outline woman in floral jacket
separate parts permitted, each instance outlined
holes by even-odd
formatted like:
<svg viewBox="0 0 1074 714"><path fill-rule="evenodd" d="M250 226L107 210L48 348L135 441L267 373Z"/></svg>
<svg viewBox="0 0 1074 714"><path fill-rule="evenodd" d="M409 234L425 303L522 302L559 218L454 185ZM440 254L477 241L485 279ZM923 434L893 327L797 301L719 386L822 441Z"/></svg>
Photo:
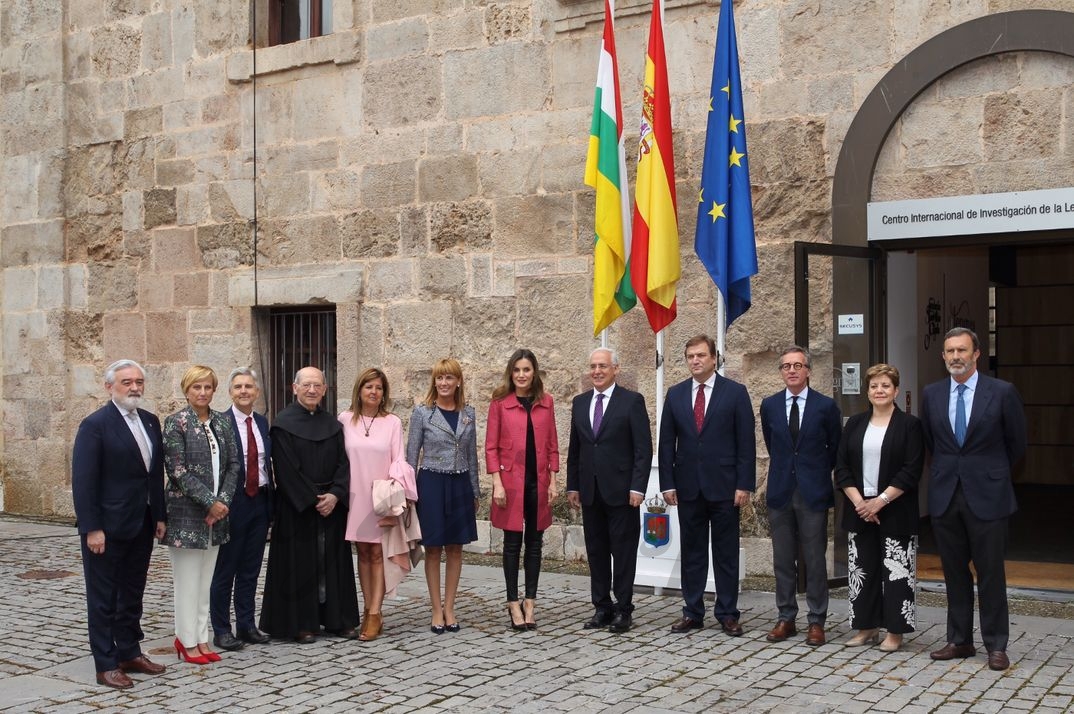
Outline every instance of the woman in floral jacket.
<svg viewBox="0 0 1074 714"><path fill-rule="evenodd" d="M210 586L220 545L229 539L228 508L236 488L238 473L237 450L231 424L224 414L211 410L210 405L218 383L215 373L208 367L196 365L187 370L180 383L189 406L165 418L163 427L164 457L168 478L166 498L167 512L167 528L163 541L168 546L173 572L176 639L174 645L178 656L191 663L204 664L221 659L209 646L209 606Z"/></svg>

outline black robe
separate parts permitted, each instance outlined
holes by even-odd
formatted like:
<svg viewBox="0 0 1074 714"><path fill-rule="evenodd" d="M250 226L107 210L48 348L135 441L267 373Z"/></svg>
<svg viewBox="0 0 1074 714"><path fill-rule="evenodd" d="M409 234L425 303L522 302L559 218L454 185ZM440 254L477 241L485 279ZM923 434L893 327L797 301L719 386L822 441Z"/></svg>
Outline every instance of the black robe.
<svg viewBox="0 0 1074 714"><path fill-rule="evenodd" d="M273 466L276 484L275 514L260 623L261 629L277 638L294 638L300 632L339 631L357 627L359 622L357 593L351 547L345 536L350 474L341 426L335 417L319 408L313 413L294 402L278 414L270 432L273 445ZM317 494L332 493L339 501L327 519L315 510Z"/></svg>

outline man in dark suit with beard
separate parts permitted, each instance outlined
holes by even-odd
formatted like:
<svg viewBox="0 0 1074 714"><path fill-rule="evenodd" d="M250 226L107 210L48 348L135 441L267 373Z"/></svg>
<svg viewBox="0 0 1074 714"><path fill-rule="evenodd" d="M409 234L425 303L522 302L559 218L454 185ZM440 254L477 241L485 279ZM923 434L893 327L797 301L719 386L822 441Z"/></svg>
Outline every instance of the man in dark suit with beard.
<svg viewBox="0 0 1074 714"><path fill-rule="evenodd" d="M144 636L140 625L144 592L154 539L163 537L165 524L163 451L160 422L154 414L140 408L146 376L141 366L130 360L117 360L106 369L103 382L111 400L81 422L74 443L72 461L72 493L81 545L87 601L89 639L99 684L123 690L134 686L127 673L161 674L166 668L147 659L139 645Z"/></svg>
<svg viewBox="0 0 1074 714"><path fill-rule="evenodd" d="M969 657L977 653L973 641L974 581L968 565L972 560L977 576L981 636L988 654L988 667L1001 672L1010 665L1006 650L1010 633L1004 561L1008 539L1008 518L1017 508L1010 472L1027 450L1027 428L1021 399L1013 384L978 373L976 364L981 348L976 334L967 328L954 328L946 333L942 355L951 378L928 385L923 392L921 417L926 445L931 454L928 506L944 573L948 602L947 645L929 655L938 661Z"/></svg>
<svg viewBox="0 0 1074 714"><path fill-rule="evenodd" d="M718 357L713 339L701 334L686 342L685 358L692 377L670 388L663 404L658 447L661 492L669 505L677 506L681 545L681 580L684 603L682 618L672 625L671 632L682 633L702 627L705 609L703 598L708 575L708 549L710 537L716 589L715 617L726 635L742 636L738 606L739 508L747 504L756 484L755 419L746 387L716 373Z"/></svg>
<svg viewBox="0 0 1074 714"><path fill-rule="evenodd" d="M596 612L584 629L608 629L613 632L626 632L632 625L632 599L640 531L639 507L643 499L652 460L652 441L648 415L643 396L615 384L620 365L612 349L600 348L590 354L589 373L594 389L579 395L573 400L567 464L567 496L572 507L582 509L587 554L591 575L591 596Z"/></svg>

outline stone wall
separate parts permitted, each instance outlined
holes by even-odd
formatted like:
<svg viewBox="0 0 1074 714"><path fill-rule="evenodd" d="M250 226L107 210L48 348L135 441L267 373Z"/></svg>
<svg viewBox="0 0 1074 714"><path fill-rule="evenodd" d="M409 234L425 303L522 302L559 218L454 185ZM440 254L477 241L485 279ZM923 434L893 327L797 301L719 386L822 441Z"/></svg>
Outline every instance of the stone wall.
<svg viewBox="0 0 1074 714"><path fill-rule="evenodd" d="M254 308L327 302L337 305L340 394L365 365L386 368L401 415L425 392L431 362L449 353L463 361L471 398L481 413L511 351L522 344L537 352L560 410L561 447L566 450L567 399L582 386L582 366L592 346L590 292L592 193L582 182L600 32L600 2L592 0L335 0L332 36L251 52L247 0L192 4L173 0L29 0L0 7L0 68L3 195L0 201L3 318L0 470L4 510L23 513L70 515L70 444L80 419L102 402L102 365L121 356L141 360L149 369L149 396L161 414L179 406L178 377L191 362L206 363L225 375L235 365L252 363ZM743 0L736 4L761 273L753 282L754 306L728 332L727 374L746 383L756 403L780 386L774 355L793 338L792 243L830 240L830 185L842 139L857 107L886 70L923 40L967 19L1042 2L891 0ZM963 68L923 95L891 134L873 194L883 199L1071 185L1072 63L1056 58L1012 55ZM684 377L679 348L692 333L715 332L714 288L692 252L696 187L700 170L718 3L699 0L672 0L666 14L683 262L678 319L667 332L667 384ZM637 125L648 17L645 2L621 0L617 34L628 132ZM640 389L654 409L653 338L639 309L613 325L608 340L621 352L625 382Z"/></svg>

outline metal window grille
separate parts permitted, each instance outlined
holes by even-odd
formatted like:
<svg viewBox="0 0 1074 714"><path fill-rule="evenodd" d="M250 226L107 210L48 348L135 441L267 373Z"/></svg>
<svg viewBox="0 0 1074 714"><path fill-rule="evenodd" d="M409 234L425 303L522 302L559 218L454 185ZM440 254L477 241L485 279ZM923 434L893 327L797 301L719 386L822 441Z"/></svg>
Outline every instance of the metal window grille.
<svg viewBox="0 0 1074 714"><path fill-rule="evenodd" d="M273 308L269 312L270 351L266 358L271 376L267 399L268 414L274 415L293 401L294 397L291 387L296 371L306 366L318 367L325 373L327 385L322 407L331 414L337 413L335 308L306 308Z"/></svg>

